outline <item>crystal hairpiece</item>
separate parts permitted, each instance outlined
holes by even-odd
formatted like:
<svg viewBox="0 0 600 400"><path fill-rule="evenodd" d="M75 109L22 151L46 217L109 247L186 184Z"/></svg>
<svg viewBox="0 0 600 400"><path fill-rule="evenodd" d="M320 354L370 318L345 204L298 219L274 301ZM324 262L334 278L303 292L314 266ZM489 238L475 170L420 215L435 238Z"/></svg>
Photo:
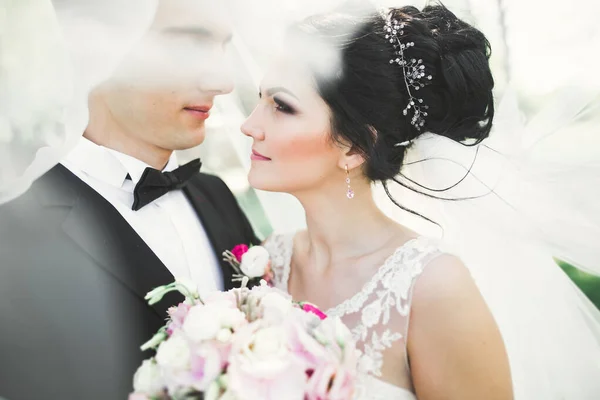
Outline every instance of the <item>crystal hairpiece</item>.
<svg viewBox="0 0 600 400"><path fill-rule="evenodd" d="M409 98L409 102L403 111L403 115L407 115L410 109L413 113L411 123L419 132L425 124L425 119L428 115L427 110L429 107L423 103L423 99L414 96L412 90L418 91L432 80L432 75L426 75L425 67L422 59L405 59L404 50L415 46L414 42L403 43L400 38L404 33L405 24L388 18L384 28L386 32L385 38L392 44L395 50L396 58L390 60L390 65L395 63L403 67L403 76Z"/></svg>

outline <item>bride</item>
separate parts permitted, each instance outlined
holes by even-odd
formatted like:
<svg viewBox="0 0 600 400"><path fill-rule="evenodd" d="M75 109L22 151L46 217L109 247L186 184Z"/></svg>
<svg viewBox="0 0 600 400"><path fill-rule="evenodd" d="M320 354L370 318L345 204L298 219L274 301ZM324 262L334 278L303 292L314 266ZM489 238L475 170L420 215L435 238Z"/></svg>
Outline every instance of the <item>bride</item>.
<svg viewBox="0 0 600 400"><path fill-rule="evenodd" d="M253 139L252 164L248 180L256 189L291 193L301 202L306 214L307 229L292 235L272 235L265 244L272 254L276 285L290 293L295 299L313 302L333 316L339 316L350 327L363 353L359 365L361 376L357 399L593 399L600 393L595 378L600 370L597 333L586 357L580 350L592 321L579 336L583 340L577 348L574 337L553 344L551 339L564 337L549 331L527 343L521 340L536 317L515 319L509 324L520 329L514 334L496 303L483 295L485 283L473 278L481 271L442 251L440 242L423 236L387 217L373 201L372 183L382 182L388 195L387 181L393 180L429 199L472 200L444 196L445 190L430 189L410 179L397 178L413 163L407 158L412 147L439 146L438 138L457 143L476 145L489 137L495 112L492 91L494 83L488 63L490 47L483 33L457 18L444 6L428 6L421 11L411 6L392 10L385 15L354 16L349 13L336 13L314 17L294 27L286 37L286 49L266 75L260 87L260 102L242 127L243 133ZM557 353L582 358L568 364L550 363L551 357L530 359L552 351L550 347L536 353L521 344L548 343L562 348ZM557 311L555 320L544 322L560 332L562 315ZM511 303L510 292L503 292L500 305ZM389 198L402 209L402 198ZM321 49L336 48L335 56ZM428 215L419 215L425 220L435 223Z"/></svg>

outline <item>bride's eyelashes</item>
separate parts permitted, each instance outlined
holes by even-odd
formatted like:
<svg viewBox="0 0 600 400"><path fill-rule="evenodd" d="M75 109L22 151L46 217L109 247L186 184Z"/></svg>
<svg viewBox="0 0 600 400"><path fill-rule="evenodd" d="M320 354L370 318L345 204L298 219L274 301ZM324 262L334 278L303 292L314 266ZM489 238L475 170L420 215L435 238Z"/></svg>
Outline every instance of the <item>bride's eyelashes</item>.
<svg viewBox="0 0 600 400"><path fill-rule="evenodd" d="M274 95L272 97L273 104L274 102L274 107L275 111L290 115L294 115L297 114L297 110L292 106L280 98ZM263 99L263 95L262 91L259 91L259 99ZM269 95L268 91L266 95ZM267 102L270 103L270 101Z"/></svg>
<svg viewBox="0 0 600 400"><path fill-rule="evenodd" d="M276 105L275 109L280 112L287 114L293 115L296 114L296 110L292 107L282 100L276 97L273 97L273 100Z"/></svg>

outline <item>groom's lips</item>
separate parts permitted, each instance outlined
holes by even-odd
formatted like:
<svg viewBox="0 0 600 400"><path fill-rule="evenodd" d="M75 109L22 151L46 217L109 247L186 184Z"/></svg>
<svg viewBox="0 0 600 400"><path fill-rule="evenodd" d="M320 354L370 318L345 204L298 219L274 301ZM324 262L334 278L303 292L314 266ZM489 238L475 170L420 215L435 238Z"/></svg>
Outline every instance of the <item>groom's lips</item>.
<svg viewBox="0 0 600 400"><path fill-rule="evenodd" d="M192 105L185 107L184 110L194 117L202 120L206 120L210 115L210 111L212 107L212 105Z"/></svg>
<svg viewBox="0 0 600 400"><path fill-rule="evenodd" d="M251 158L252 160L265 161L271 161L271 159L259 153L255 150L252 150Z"/></svg>

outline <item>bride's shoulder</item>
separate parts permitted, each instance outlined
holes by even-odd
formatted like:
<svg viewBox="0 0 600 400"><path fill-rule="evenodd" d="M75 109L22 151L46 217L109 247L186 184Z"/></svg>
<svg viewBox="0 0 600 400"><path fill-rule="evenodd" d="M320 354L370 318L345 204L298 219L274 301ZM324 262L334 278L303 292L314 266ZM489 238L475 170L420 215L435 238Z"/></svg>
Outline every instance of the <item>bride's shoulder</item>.
<svg viewBox="0 0 600 400"><path fill-rule="evenodd" d="M490 377L506 376L505 350L500 332L492 314L465 264L457 257L444 253L429 263L416 283L413 292L409 333L409 351L412 359L419 359L419 363L414 363L411 367L411 373L415 381L421 381L435 371L439 372L438 378L445 382L473 381L473 376L479 376L483 382ZM460 360L461 368L457 368L456 360Z"/></svg>
<svg viewBox="0 0 600 400"><path fill-rule="evenodd" d="M414 265L417 269L421 270L428 266L435 259L445 254L441 246L441 242L437 239L418 235L413 235L403 240L401 246L393 245L389 248L395 250L390 257L391 262L399 265L400 268L406 268L407 265Z"/></svg>
<svg viewBox="0 0 600 400"><path fill-rule="evenodd" d="M459 257L444 252L440 248L432 247L431 250L433 255L424 267L421 275L415 289L416 294L420 294L436 296L442 296L465 286L475 284L468 269Z"/></svg>
<svg viewBox="0 0 600 400"><path fill-rule="evenodd" d="M442 314L451 319L458 313L473 312L480 313L484 308L484 300L469 270L461 259L451 254L439 250L436 256L427 262L413 288L412 308L414 313L421 319L425 318L434 321Z"/></svg>
<svg viewBox="0 0 600 400"><path fill-rule="evenodd" d="M460 258L447 252L441 240L424 236L416 236L409 240L390 257L391 264L396 268L404 273L409 273L413 280L413 303L443 300L455 296L459 293L464 294L474 292L478 292L470 272Z"/></svg>
<svg viewBox="0 0 600 400"><path fill-rule="evenodd" d="M443 294L442 286L447 290L452 290L465 284L472 281L470 272L460 258L448 252L442 240L436 238L425 236L416 236L410 240L400 249L403 254L403 258L414 263L418 264L420 272L418 281L415 290L419 295L421 292Z"/></svg>

